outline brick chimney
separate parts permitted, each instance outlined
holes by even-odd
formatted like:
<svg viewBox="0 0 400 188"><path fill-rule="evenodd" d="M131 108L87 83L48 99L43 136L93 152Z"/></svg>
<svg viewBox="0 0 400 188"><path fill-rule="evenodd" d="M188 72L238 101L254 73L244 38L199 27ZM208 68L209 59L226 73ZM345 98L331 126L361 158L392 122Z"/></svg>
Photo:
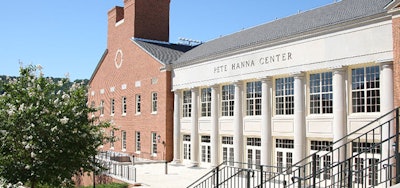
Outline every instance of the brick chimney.
<svg viewBox="0 0 400 188"><path fill-rule="evenodd" d="M117 42L115 37L123 37L120 39L125 40L133 37L135 38L139 38L169 42L169 18L170 0L124 0L124 7L116 7L112 9L108 12L108 45L112 42Z"/></svg>

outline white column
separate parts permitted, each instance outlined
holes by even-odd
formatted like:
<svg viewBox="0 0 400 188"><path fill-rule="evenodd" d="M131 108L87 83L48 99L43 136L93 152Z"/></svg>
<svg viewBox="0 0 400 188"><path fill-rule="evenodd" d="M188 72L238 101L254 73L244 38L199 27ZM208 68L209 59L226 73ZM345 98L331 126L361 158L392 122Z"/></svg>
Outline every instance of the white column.
<svg viewBox="0 0 400 188"><path fill-rule="evenodd" d="M381 105L380 103L382 115L383 114L387 113L390 111L394 109L394 92L393 67L393 63L391 62L384 62L386 63L381 63L380 82L380 99Z"/></svg>
<svg viewBox="0 0 400 188"><path fill-rule="evenodd" d="M211 127L212 125L210 140L211 138L211 164L214 168L215 167L219 165L219 145L220 141L219 136L218 109L218 94L219 88L218 90L219 85L215 85L211 87Z"/></svg>
<svg viewBox="0 0 400 188"><path fill-rule="evenodd" d="M272 114L271 97L271 91L272 85L271 78L268 77L261 80L262 84L262 92L261 107L262 105L261 112L261 164L262 165L272 166L272 131L271 125L272 127L271 118Z"/></svg>
<svg viewBox="0 0 400 188"><path fill-rule="evenodd" d="M233 138L234 150L235 155L234 156L234 161L237 162L243 162L244 151L243 146L243 128L242 107L242 82L235 82L234 85L235 89L234 98L234 120L233 124L234 128L234 134Z"/></svg>
<svg viewBox="0 0 400 188"><path fill-rule="evenodd" d="M181 132L180 117L181 107L180 103L181 99L181 91L179 90L175 90L174 93L174 121L173 119L174 126L174 130L173 128L174 134L173 142L174 146L173 152L174 151L173 155L174 155L173 163L177 164L181 163Z"/></svg>
<svg viewBox="0 0 400 188"><path fill-rule="evenodd" d="M393 63L391 62L383 62L380 66L381 70L380 75L380 100L381 114L385 114L389 112L394 109L394 92L393 67ZM383 128L382 135L382 140L385 140L389 138L395 133L395 129L393 120L391 124L388 123L381 128ZM394 139L391 139L390 142L385 142L382 147L383 149L382 152L382 158L386 158L390 155L391 156L393 156L394 152L392 148L393 143L394 143ZM390 114L383 119L382 118L382 122L384 122L388 121L393 118L393 114ZM390 148L389 151L383 148ZM392 127L388 125L392 125L394 127Z"/></svg>
<svg viewBox="0 0 400 188"><path fill-rule="evenodd" d="M346 72L344 68L340 67L341 68L333 68L333 73L332 83L333 89L333 143L341 139L347 135L347 120L346 95L345 74ZM345 160L345 152L347 151L342 150L338 151L336 149L343 145L347 142L347 139L344 139L339 142L334 144L333 150L341 153L334 153L333 160L335 162L339 162Z"/></svg>
<svg viewBox="0 0 400 188"><path fill-rule="evenodd" d="M345 78L346 72L344 67L340 67L332 69L333 73L332 83L333 91L333 106L332 104L333 112L333 140L334 144L332 158L333 156L333 164L338 163L344 161L346 158L346 154L347 152L345 147L338 149L346 143L348 139L341 139L347 135L347 124L346 91ZM340 170L346 166L338 166L333 169L334 178L336 178L331 181L344 181L343 184L346 181L345 174ZM340 142L334 143L339 140Z"/></svg>
<svg viewBox="0 0 400 188"><path fill-rule="evenodd" d="M198 88L192 88L191 91L191 124L192 122L191 131L191 158L192 166L198 166L199 162L199 142L198 123Z"/></svg>
<svg viewBox="0 0 400 188"><path fill-rule="evenodd" d="M300 161L305 158L306 144L306 137L305 114L305 106L304 83L304 76L302 73L298 73L293 75L294 77L294 147L293 164L294 164Z"/></svg>

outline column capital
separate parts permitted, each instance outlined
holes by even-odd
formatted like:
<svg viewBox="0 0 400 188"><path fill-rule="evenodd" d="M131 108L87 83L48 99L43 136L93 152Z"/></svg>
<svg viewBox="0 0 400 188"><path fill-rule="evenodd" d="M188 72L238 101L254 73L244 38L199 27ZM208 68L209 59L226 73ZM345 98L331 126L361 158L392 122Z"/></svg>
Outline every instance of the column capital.
<svg viewBox="0 0 400 188"><path fill-rule="evenodd" d="M183 90L181 89L172 89L171 91L175 93L179 93Z"/></svg>
<svg viewBox="0 0 400 188"><path fill-rule="evenodd" d="M305 73L300 71L298 72L293 72L289 74L292 76L296 79L302 79L305 75Z"/></svg>
<svg viewBox="0 0 400 188"><path fill-rule="evenodd" d="M259 78L259 81L260 79L262 83L270 83L272 81L272 77L268 76L267 77Z"/></svg>
<svg viewBox="0 0 400 188"><path fill-rule="evenodd" d="M381 61L376 63L379 64L383 69L388 68L392 69L393 67L393 61Z"/></svg>
<svg viewBox="0 0 400 188"><path fill-rule="evenodd" d="M192 92L197 92L195 93L199 92L199 88L197 87L191 87L190 90Z"/></svg>
<svg viewBox="0 0 400 188"><path fill-rule="evenodd" d="M243 85L243 81L239 80L234 81L232 82L235 87L238 86L239 87Z"/></svg>
<svg viewBox="0 0 400 188"><path fill-rule="evenodd" d="M330 70L334 73L332 74L337 74L344 73L346 71L347 67L348 66L344 66L340 65L341 66L335 66L330 68Z"/></svg>
<svg viewBox="0 0 400 188"><path fill-rule="evenodd" d="M213 85L208 85L209 88L214 89L218 89L220 85L221 84L211 84Z"/></svg>

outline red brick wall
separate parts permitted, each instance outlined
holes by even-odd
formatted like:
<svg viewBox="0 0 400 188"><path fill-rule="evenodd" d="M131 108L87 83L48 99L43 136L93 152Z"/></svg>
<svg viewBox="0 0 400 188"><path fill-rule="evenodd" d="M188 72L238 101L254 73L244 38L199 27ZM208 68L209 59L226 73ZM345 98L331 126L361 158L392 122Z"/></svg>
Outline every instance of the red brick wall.
<svg viewBox="0 0 400 188"><path fill-rule="evenodd" d="M152 39L162 41L169 41L169 8L170 0L135 0L136 4L135 15L135 31L134 36L140 38Z"/></svg>
<svg viewBox="0 0 400 188"><path fill-rule="evenodd" d="M157 9L161 8L169 11L169 0L125 0L125 4L123 16L124 22L116 26L117 17L121 16L120 8L116 7L108 12L109 17L107 45L108 53L104 59L99 65L97 71L93 75L90 86L89 95L89 102L94 101L96 106L100 106L100 101L104 99L104 115L100 120L113 120L116 127L120 130L115 132L115 136L121 137L121 131L127 131L127 146L126 153L135 153L135 132L140 130L141 136L141 157L159 160L165 159L171 161L173 157L173 141L172 137L173 127L173 95L171 91L171 71L160 71L163 65L141 49L131 39L137 29L139 33L151 28L140 24L135 24L138 19L148 19L153 17L142 17L137 15L143 14L153 8ZM162 137L157 147L158 152L156 157L150 157L151 136L151 132L155 132ZM158 92L158 110L156 114L151 114L151 102L152 92ZM168 33L164 33L164 30L155 28L150 34L155 36L149 39L156 39L168 36ZM122 57L123 61L121 67L117 68L114 61L118 50L122 50L123 55ZM141 115L136 114L136 95L141 94ZM127 97L127 111L126 116L122 116L122 96ZM110 100L112 97L115 101L115 112L114 116L110 116ZM122 147L120 138L114 145L114 151L121 152ZM108 150L111 144L106 144L102 150ZM135 86L136 81L140 81L140 87ZM156 79L157 83L152 85L152 79ZM132 8L136 6L136 11L140 10L138 14ZM126 84L126 89L122 89L122 84ZM111 87L115 88L114 92L109 91ZM99 93L103 88L104 94ZM156 21L149 23L157 23L157 19ZM134 17L136 21L132 21ZM164 140L166 144L162 144ZM156 2L160 4L155 5Z"/></svg>
<svg viewBox="0 0 400 188"><path fill-rule="evenodd" d="M400 105L400 17L396 17L398 18L393 18L393 48L394 57L393 68L394 90L394 107L399 107Z"/></svg>

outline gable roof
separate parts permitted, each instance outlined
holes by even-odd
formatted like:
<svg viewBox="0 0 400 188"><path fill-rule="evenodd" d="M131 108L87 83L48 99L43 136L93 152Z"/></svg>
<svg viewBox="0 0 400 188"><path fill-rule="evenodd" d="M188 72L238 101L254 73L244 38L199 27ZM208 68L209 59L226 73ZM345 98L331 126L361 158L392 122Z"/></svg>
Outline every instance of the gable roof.
<svg viewBox="0 0 400 188"><path fill-rule="evenodd" d="M238 50L242 50L270 42L289 38L303 33L355 20L387 12L385 8L392 0L342 0L342 1L301 13L271 22L219 38L205 43L189 51L181 56L173 65L178 65L196 61L203 61L209 58L215 58Z"/></svg>
<svg viewBox="0 0 400 188"><path fill-rule="evenodd" d="M166 65L170 64L174 62L184 53L194 48L194 46L191 46L179 44L175 44L166 42L156 41L144 39L137 38L133 38L132 41L155 58L161 63Z"/></svg>
<svg viewBox="0 0 400 188"><path fill-rule="evenodd" d="M166 42L150 40L137 38L133 38L132 41L135 43L142 49L148 53L154 58L156 59L161 63L165 65L168 65L177 60L183 53L188 51L189 50L194 48L196 46L190 46L178 44L174 44ZM103 54L90 78L89 85L90 85L92 81L100 66L104 60L108 53L108 49L106 49Z"/></svg>

